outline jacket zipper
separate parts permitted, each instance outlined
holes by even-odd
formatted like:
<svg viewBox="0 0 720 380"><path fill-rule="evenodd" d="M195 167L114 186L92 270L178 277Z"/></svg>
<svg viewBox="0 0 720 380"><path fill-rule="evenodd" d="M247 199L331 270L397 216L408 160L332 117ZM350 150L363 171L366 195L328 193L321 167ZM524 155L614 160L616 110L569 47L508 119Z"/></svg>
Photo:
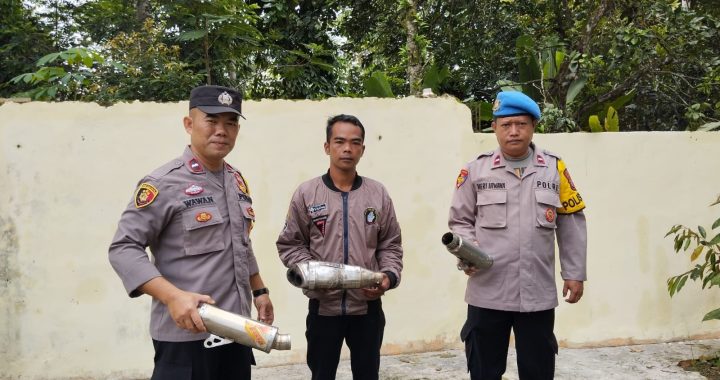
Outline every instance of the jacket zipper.
<svg viewBox="0 0 720 380"><path fill-rule="evenodd" d="M348 230L348 192L342 192L343 208L343 260L344 264L348 265L348 247L349 243ZM347 291L343 290L342 298L341 303L341 311L342 315L346 315L346 297Z"/></svg>

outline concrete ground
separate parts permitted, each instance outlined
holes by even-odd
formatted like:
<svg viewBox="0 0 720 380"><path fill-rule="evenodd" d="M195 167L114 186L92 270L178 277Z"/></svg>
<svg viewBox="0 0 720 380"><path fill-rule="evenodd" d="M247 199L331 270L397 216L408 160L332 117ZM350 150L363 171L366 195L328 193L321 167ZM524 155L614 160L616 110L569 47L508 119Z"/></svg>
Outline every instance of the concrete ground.
<svg viewBox="0 0 720 380"><path fill-rule="evenodd" d="M695 372L686 372L677 365L680 360L693 359L709 355L715 355L720 349L720 339L681 342L598 348L561 348L556 361L556 379L601 379L605 380L658 379L706 379ZM389 356L382 356L381 363L380 378L388 380L469 379L466 369L464 352L460 350L445 350L447 351ZM310 373L305 364L253 368L253 379L276 379L289 380L310 379ZM518 379L515 352L511 347L508 362L508 367L503 379ZM338 368L337 379L352 379L349 360L342 360Z"/></svg>

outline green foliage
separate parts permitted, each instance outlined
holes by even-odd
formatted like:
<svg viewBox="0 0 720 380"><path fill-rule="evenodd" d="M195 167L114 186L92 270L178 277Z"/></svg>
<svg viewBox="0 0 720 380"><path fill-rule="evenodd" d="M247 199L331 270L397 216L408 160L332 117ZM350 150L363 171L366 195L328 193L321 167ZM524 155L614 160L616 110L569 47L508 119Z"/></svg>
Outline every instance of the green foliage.
<svg viewBox="0 0 720 380"><path fill-rule="evenodd" d="M126 34L121 32L105 46L106 58L91 49L78 47L46 55L38 60L36 64L40 68L34 72L22 74L12 79L14 83L29 83L34 85L34 89L16 96L28 96L36 100L71 100L94 101L104 104L125 100L186 100L189 90L201 81L201 75L189 71L187 65L179 60L179 46L168 46L160 41L164 25L156 25L150 20L146 20L142 32Z"/></svg>
<svg viewBox="0 0 720 380"><path fill-rule="evenodd" d="M591 115L589 118L589 125L591 132L603 132L604 130L600 123L599 116L597 115Z"/></svg>
<svg viewBox="0 0 720 380"><path fill-rule="evenodd" d="M720 117L720 14L712 1L691 1L688 9L675 0L595 1L516 1L420 0L252 0L178 1L140 0L121 2L114 0L7 0L0 18L0 97L33 89L36 96L54 100L75 99L107 101L130 99L176 100L187 87L204 82L239 87L251 98L323 98L331 96L360 96L376 71L385 73L392 95L410 95L419 75L436 94L450 94L472 106L491 102L499 89L506 87L520 88L540 103L546 116L539 131L550 132L613 130L719 130ZM66 52L72 48L83 48L105 59L91 65L51 64L33 80L9 81L24 73L36 72L35 62L51 52ZM74 90L57 84L55 95L39 90L70 73ZM154 30L144 45L135 35L147 33L146 21L152 21ZM487 120L473 119L479 131ZM138 46L154 46L144 56ZM472 112L484 118L485 112Z"/></svg>
<svg viewBox="0 0 720 380"><path fill-rule="evenodd" d="M144 22L142 31L127 33L121 32L106 44L105 49L108 55L109 62L98 69L95 90L83 99L103 103L125 100L160 101L177 101L186 99L190 90L202 81L204 75L191 70L188 64L180 60L180 47L176 45L168 45L163 42L163 32L167 27L163 24L156 24L150 18Z"/></svg>
<svg viewBox="0 0 720 380"><path fill-rule="evenodd" d="M435 62L426 69L424 75L422 88L431 88L435 94L440 93L441 87L450 74L449 68L445 67L439 67Z"/></svg>
<svg viewBox="0 0 720 380"><path fill-rule="evenodd" d="M674 249L676 253L690 251L690 262L695 263L700 257L704 259L698 262L689 270L681 274L670 277L667 281L667 288L671 297L680 291L689 279L702 282L702 289L720 285L720 217L712 225L709 230L700 225L695 229L680 225L674 225L664 237L674 236ZM703 320L720 319L720 308L706 314ZM717 200L709 206L720 204L720 195Z"/></svg>
<svg viewBox="0 0 720 380"><path fill-rule="evenodd" d="M364 83L365 87L365 95L369 97L377 97L381 98L394 97L390 84L387 77L385 73L381 72L374 72L371 76L366 79Z"/></svg>
<svg viewBox="0 0 720 380"><path fill-rule="evenodd" d="M536 129L536 131L540 133L561 132L570 132L577 131L578 129L576 122L561 109L550 103L546 103L542 112L542 117Z"/></svg>
<svg viewBox="0 0 720 380"><path fill-rule="evenodd" d="M80 100L90 92L90 87L94 74L93 70L104 63L104 59L96 52L83 48L71 48L64 51L46 55L39 59L36 65L41 68L34 72L19 75L11 79L11 83L26 83L34 85L33 89L26 92L15 94L21 97L27 96L35 100Z"/></svg>
<svg viewBox="0 0 720 380"><path fill-rule="evenodd" d="M617 111L611 106L609 106L606 114L604 126L606 131L611 132L619 132L619 119Z"/></svg>
<svg viewBox="0 0 720 380"><path fill-rule="evenodd" d="M18 92L22 92L31 89L32 85L26 82L10 82L11 79L21 73L29 72L35 68L34 63L41 57L55 50L53 43L49 35L49 29L42 25L37 17L33 16L31 11L23 7L22 0L4 0L1 7L0 18L0 63L0 97L9 97Z"/></svg>

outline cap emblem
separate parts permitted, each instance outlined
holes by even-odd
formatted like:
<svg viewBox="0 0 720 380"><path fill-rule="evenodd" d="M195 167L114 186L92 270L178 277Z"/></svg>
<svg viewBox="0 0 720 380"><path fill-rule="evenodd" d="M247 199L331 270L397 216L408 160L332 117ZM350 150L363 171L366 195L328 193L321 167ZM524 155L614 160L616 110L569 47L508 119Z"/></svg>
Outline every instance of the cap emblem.
<svg viewBox="0 0 720 380"><path fill-rule="evenodd" d="M496 99L493 105L492 109L494 112L500 109L501 102L500 99Z"/></svg>
<svg viewBox="0 0 720 380"><path fill-rule="evenodd" d="M227 91L225 91L218 96L218 101L220 104L227 105L231 105L232 103L232 98L230 94L229 95Z"/></svg>

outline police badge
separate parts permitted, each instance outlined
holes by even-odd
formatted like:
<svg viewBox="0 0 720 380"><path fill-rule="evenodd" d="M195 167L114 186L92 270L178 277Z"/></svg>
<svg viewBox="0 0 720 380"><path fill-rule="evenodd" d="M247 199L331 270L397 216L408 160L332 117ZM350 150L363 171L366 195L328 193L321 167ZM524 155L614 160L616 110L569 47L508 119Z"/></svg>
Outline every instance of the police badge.
<svg viewBox="0 0 720 380"><path fill-rule="evenodd" d="M230 94L226 91L225 91L218 96L218 101L220 104L227 105L231 105L233 100Z"/></svg>

